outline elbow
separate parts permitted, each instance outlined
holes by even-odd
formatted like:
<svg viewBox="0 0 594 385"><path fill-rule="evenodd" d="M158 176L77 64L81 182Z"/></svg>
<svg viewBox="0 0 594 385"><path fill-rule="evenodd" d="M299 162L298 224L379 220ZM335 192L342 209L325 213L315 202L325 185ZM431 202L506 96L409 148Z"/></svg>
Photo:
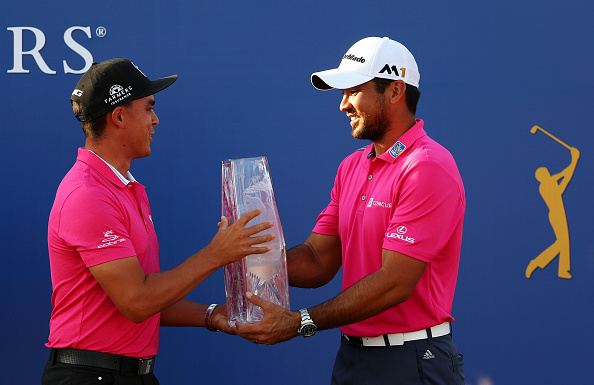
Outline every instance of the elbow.
<svg viewBox="0 0 594 385"><path fill-rule="evenodd" d="M123 311L119 310L125 318L134 323L139 324L147 320L150 316L145 315L145 314L133 312L131 311Z"/></svg>
<svg viewBox="0 0 594 385"><path fill-rule="evenodd" d="M411 297L412 293L412 292L408 293L404 293L397 298L397 302L394 306L405 302Z"/></svg>
<svg viewBox="0 0 594 385"><path fill-rule="evenodd" d="M319 266L321 267L315 271L317 272L313 276L312 288L318 288L323 286L327 284L334 279L340 268L342 264L335 264L333 265Z"/></svg>
<svg viewBox="0 0 594 385"><path fill-rule="evenodd" d="M323 286L329 283L334 278L336 274L335 273L333 274L329 274L319 275L316 279L312 284L311 288L318 288Z"/></svg>
<svg viewBox="0 0 594 385"><path fill-rule="evenodd" d="M137 302L135 303L118 306L117 307L121 314L126 318L132 322L139 324L147 320L156 313L148 309Z"/></svg>
<svg viewBox="0 0 594 385"><path fill-rule="evenodd" d="M414 290L414 287L411 289L400 287L402 288L396 288L393 290L393 294L392 299L390 302L390 307L393 307L405 302L411 297Z"/></svg>
<svg viewBox="0 0 594 385"><path fill-rule="evenodd" d="M131 321L137 324L143 323L145 321L151 317L149 316L145 316L141 314L129 314L131 315L126 315L126 318Z"/></svg>

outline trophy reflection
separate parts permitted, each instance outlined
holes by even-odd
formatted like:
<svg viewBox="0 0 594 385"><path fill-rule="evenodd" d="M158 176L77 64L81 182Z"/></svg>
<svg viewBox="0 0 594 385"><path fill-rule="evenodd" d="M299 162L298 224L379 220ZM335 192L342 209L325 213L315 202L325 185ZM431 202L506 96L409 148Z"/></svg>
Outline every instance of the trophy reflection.
<svg viewBox="0 0 594 385"><path fill-rule="evenodd" d="M276 237L271 243L263 244L271 248L268 253L249 255L239 261L230 264L224 267L224 277L229 325L234 326L236 321L243 323L252 323L262 320L263 310L259 307L253 304L246 298L245 293L249 291L268 301L284 307L290 309L287 271L285 242L277 207L266 156L253 158L231 159L222 161L222 213L228 220L230 225L246 213L257 208L261 209L262 213L248 223L247 228L265 221L272 221L275 226L257 235L261 235L273 233Z"/></svg>

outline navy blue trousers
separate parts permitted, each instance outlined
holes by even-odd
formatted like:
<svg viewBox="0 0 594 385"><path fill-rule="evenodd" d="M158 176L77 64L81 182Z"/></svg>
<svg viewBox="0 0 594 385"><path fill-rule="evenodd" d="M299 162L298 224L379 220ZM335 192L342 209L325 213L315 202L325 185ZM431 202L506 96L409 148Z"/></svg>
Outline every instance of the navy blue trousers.
<svg viewBox="0 0 594 385"><path fill-rule="evenodd" d="M465 381L463 362L463 357L457 351L450 334L441 337L405 342L404 345L384 347L366 347L354 344L342 337L332 374L331 385L379 385L383 384L398 385L463 385Z"/></svg>

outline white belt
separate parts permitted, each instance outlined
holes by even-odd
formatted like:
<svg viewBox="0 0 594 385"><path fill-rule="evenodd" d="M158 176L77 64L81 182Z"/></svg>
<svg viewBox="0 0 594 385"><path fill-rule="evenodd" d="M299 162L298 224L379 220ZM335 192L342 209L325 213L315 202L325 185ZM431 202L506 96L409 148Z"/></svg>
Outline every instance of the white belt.
<svg viewBox="0 0 594 385"><path fill-rule="evenodd" d="M342 334L348 341L365 346L391 346L402 345L408 341L419 340L428 338L427 329L420 330L411 332L386 334L374 337L353 337ZM440 337L450 333L450 322L446 322L430 328L432 337Z"/></svg>

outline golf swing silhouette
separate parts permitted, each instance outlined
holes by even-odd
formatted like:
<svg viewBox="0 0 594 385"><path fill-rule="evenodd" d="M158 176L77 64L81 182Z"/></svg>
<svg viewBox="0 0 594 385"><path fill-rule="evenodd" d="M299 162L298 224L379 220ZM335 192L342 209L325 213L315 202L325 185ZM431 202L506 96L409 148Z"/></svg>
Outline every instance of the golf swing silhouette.
<svg viewBox="0 0 594 385"><path fill-rule="evenodd" d="M576 148L568 145L539 126L535 126L529 131L533 134L540 130L551 138L570 150L572 159L570 165L558 174L551 175L549 171L546 167L541 167L536 170L535 175L536 179L540 182L539 191L543 199L549 210L549 220L553 229L556 239L553 243L538 256L531 260L526 270L526 277L530 278L533 272L538 268L544 269L558 254L559 256L558 276L561 278L571 279L570 268L570 251L569 232L564 204L562 196L575 171L580 154L580 151Z"/></svg>

